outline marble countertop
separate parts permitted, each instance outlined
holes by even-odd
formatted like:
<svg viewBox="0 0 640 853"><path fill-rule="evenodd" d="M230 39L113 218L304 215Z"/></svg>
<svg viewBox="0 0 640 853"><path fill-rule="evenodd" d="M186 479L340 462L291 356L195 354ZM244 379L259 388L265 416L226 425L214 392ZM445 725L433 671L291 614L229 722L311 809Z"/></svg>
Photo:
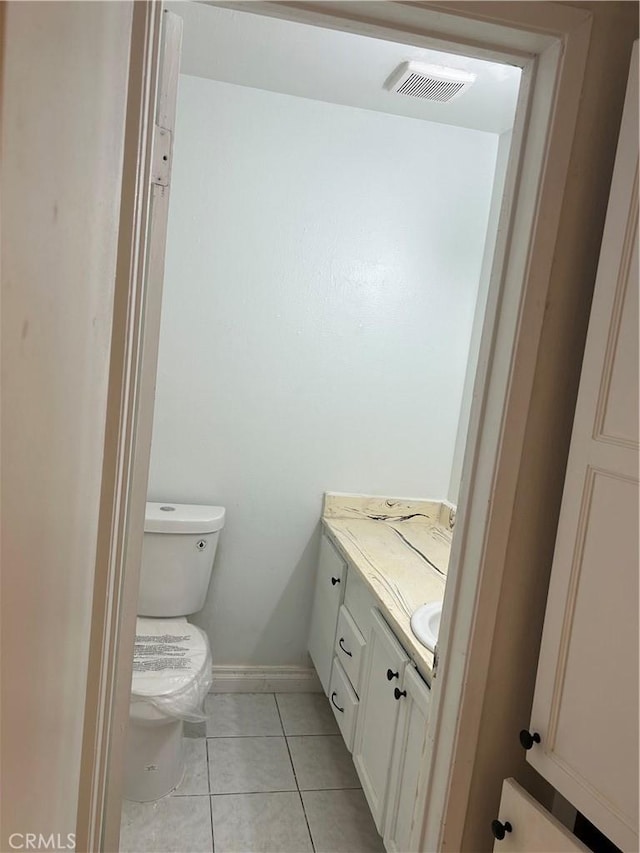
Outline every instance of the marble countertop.
<svg viewBox="0 0 640 853"><path fill-rule="evenodd" d="M438 501L379 498L326 493L322 518L325 529L347 562L357 570L379 603L382 612L423 677L430 683L434 655L414 637L410 625L411 614L422 604L443 599L450 552L455 509L448 504Z"/></svg>

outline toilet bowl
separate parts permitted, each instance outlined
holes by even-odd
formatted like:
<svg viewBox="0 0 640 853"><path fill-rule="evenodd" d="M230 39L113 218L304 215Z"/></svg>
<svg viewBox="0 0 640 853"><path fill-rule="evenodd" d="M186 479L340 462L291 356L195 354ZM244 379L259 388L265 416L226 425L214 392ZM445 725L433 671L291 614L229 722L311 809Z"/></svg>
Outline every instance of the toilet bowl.
<svg viewBox="0 0 640 853"><path fill-rule="evenodd" d="M182 743L184 720L200 721L203 717L203 703L211 681L211 660L208 639L202 631L182 617L167 619L138 617L137 621L127 746L125 761L124 798L142 802L156 800L168 794L180 784L184 769Z"/></svg>
<svg viewBox="0 0 640 853"><path fill-rule="evenodd" d="M184 721L205 721L203 702L211 684L211 655L207 636L202 630L187 621L186 616L198 612L204 605L220 531L225 523L224 507L162 503L147 503L141 569L126 757L125 761L124 798L140 802L156 800L167 795L180 784L184 770L182 739Z"/></svg>

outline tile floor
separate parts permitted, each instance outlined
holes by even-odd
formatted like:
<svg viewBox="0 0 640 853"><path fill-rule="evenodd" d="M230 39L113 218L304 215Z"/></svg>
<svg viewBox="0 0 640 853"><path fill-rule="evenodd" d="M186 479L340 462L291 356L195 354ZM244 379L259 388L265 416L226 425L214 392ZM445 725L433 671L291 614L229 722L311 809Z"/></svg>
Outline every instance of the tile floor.
<svg viewBox="0 0 640 853"><path fill-rule="evenodd" d="M344 744L324 694L291 694L210 694L206 701L207 719L206 738L185 738L186 770L182 784L169 796L152 804L123 802L120 851L126 853L270 853L378 853L385 850L376 830L350 756Z"/></svg>

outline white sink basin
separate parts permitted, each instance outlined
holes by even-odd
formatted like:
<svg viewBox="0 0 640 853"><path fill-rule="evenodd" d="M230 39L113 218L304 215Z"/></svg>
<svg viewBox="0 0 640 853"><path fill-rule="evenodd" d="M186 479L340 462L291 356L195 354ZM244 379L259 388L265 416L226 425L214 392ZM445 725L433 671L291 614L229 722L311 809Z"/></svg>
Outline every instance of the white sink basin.
<svg viewBox="0 0 640 853"><path fill-rule="evenodd" d="M442 608L442 601L437 601L424 604L415 611L412 616L410 622L411 628L415 636L419 641L423 645L433 652L437 642L440 625L440 621Z"/></svg>

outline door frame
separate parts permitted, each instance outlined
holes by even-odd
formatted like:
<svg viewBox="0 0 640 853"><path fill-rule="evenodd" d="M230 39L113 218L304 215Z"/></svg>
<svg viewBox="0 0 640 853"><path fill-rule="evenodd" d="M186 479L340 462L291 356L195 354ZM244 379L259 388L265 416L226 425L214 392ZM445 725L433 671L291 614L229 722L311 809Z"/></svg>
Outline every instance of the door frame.
<svg viewBox="0 0 640 853"><path fill-rule="evenodd" d="M440 671L433 683L429 755L420 784L420 803L414 821L413 850L460 849L500 594L512 510L518 477L549 281L593 18L588 11L548 2L344 2L230 2L217 5L345 31L522 65L523 77L502 206L466 446L456 526L440 634ZM145 280L145 261L150 250L147 225L151 150L161 29L161 0L134 4L122 203L98 548L78 814L77 850L117 850L120 814L120 782L128 718L131 665L155 381L155 360L144 353L157 347L158 324L146 325L147 309L159 306L161 283Z"/></svg>
<svg viewBox="0 0 640 853"><path fill-rule="evenodd" d="M94 586L76 830L76 851L118 851L119 845L122 775L129 710L139 572L142 547L156 364L148 355L159 337L159 328L152 328L160 310L162 282L148 282L147 271L150 252L153 140L159 89L163 6L161 0L133 3L120 211L101 493L100 498Z"/></svg>

